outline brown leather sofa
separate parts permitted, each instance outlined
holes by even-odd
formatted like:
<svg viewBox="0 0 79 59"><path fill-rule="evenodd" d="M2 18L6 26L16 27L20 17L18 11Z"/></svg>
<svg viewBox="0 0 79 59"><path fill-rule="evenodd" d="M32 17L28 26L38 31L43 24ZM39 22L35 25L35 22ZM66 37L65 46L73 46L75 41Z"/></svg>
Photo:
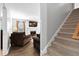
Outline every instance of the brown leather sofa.
<svg viewBox="0 0 79 59"><path fill-rule="evenodd" d="M40 53L40 34L36 34L36 36L31 37L33 38L33 42L34 48L36 48Z"/></svg>
<svg viewBox="0 0 79 59"><path fill-rule="evenodd" d="M11 35L10 40L11 38L11 45L14 46L23 46L31 40L31 35L27 35L26 37L25 32L13 32Z"/></svg>

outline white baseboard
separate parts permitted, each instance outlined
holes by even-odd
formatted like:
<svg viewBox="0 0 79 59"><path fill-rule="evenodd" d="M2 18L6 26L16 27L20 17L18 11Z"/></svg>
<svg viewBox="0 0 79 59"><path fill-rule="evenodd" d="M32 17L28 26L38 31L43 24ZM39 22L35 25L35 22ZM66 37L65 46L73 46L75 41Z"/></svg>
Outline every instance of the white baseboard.
<svg viewBox="0 0 79 59"><path fill-rule="evenodd" d="M43 56L46 52L47 54L47 47L45 47L42 51L41 49L40 56Z"/></svg>
<svg viewBox="0 0 79 59"><path fill-rule="evenodd" d="M58 32L59 32L62 27L71 13L73 10L73 8L68 15L66 17L57 30L48 43L43 50L42 52L41 50L41 55L45 55L43 54L47 53L47 48L52 45L50 44L55 40L54 37L56 37Z"/></svg>
<svg viewBox="0 0 79 59"><path fill-rule="evenodd" d="M9 49L6 50L8 51L4 51L4 49L2 52L3 56L7 55L9 51Z"/></svg>
<svg viewBox="0 0 79 59"><path fill-rule="evenodd" d="M10 43L9 34L6 32L5 36L4 34L5 37L3 43L3 53L2 51L3 56L8 54L10 50L11 44ZM5 41L6 38L7 41Z"/></svg>

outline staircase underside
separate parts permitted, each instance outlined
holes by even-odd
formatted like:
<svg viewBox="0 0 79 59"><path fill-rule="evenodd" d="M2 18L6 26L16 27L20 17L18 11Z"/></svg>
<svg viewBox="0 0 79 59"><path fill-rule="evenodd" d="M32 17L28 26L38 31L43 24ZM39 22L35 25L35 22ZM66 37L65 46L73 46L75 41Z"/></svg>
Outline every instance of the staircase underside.
<svg viewBox="0 0 79 59"><path fill-rule="evenodd" d="M47 52L45 55L48 56L79 56L79 40L72 39L73 34L75 30L76 26L79 21L79 9L76 9L72 11L72 12L62 27L55 38L55 41L50 44L52 45L48 47Z"/></svg>

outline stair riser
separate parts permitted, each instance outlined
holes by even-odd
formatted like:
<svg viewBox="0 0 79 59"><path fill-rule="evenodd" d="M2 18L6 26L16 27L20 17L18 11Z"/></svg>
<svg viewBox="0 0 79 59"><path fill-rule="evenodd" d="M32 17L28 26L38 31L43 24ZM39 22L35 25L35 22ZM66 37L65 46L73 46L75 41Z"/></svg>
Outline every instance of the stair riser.
<svg viewBox="0 0 79 59"><path fill-rule="evenodd" d="M79 14L74 14L76 15L71 15L72 19L74 17L77 17L78 19Z"/></svg>
<svg viewBox="0 0 79 59"><path fill-rule="evenodd" d="M77 22L67 22L64 24L77 24Z"/></svg>
<svg viewBox="0 0 79 59"><path fill-rule="evenodd" d="M71 17L76 15L77 17L79 14L79 10L78 12L74 12L70 14L70 18Z"/></svg>
<svg viewBox="0 0 79 59"><path fill-rule="evenodd" d="M75 30L73 29L61 29L60 32L63 32L74 33Z"/></svg>
<svg viewBox="0 0 79 59"><path fill-rule="evenodd" d="M79 20L69 21L71 20L64 22L66 23L75 23L79 22Z"/></svg>
<svg viewBox="0 0 79 59"><path fill-rule="evenodd" d="M71 14L78 14L79 13L79 9L77 10L78 9L74 10L73 11Z"/></svg>
<svg viewBox="0 0 79 59"><path fill-rule="evenodd" d="M75 15L79 15L79 11L77 12L72 12L70 15L70 16Z"/></svg>
<svg viewBox="0 0 79 59"><path fill-rule="evenodd" d="M70 16L75 15L79 15L79 10L75 12L72 12L70 15Z"/></svg>
<svg viewBox="0 0 79 59"><path fill-rule="evenodd" d="M58 36L66 38L72 38L72 34L64 34L58 33L57 37Z"/></svg>
<svg viewBox="0 0 79 59"><path fill-rule="evenodd" d="M76 24L72 25L63 25L62 28L76 28Z"/></svg>
<svg viewBox="0 0 79 59"><path fill-rule="evenodd" d="M74 13L71 13L70 16L77 15L79 15L78 13L79 13L79 12Z"/></svg>
<svg viewBox="0 0 79 59"><path fill-rule="evenodd" d="M74 16L68 17L67 21L68 20L72 20L70 21L75 20L79 20L79 14L78 16Z"/></svg>
<svg viewBox="0 0 79 59"><path fill-rule="evenodd" d="M72 14L70 15L71 17L74 16L79 16L79 14L78 13L74 13L74 15Z"/></svg>
<svg viewBox="0 0 79 59"><path fill-rule="evenodd" d="M78 21L79 20L79 16L78 18L68 18L67 21Z"/></svg>
<svg viewBox="0 0 79 59"><path fill-rule="evenodd" d="M78 49L79 49L79 42L69 41L73 39L66 40L58 38L54 39L57 40L55 41L65 45Z"/></svg>

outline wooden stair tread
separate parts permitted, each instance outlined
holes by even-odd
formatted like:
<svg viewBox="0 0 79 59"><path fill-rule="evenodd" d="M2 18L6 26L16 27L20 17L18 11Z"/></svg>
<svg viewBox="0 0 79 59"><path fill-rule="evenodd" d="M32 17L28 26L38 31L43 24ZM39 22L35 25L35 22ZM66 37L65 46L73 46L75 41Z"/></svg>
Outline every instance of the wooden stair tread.
<svg viewBox="0 0 79 59"><path fill-rule="evenodd" d="M72 50L76 52L79 52L79 49L76 49L70 46L61 44L62 43L54 42L56 44L65 48L66 49Z"/></svg>
<svg viewBox="0 0 79 59"><path fill-rule="evenodd" d="M64 44L58 43L58 42L55 42L52 44L52 46L51 46L52 48L56 49L57 47L60 47L57 49L58 52L60 51L61 54L63 52L65 55L73 55L73 54L79 55L79 49L76 49L72 47L67 45L63 45ZM74 53L72 54L72 53ZM71 53L70 53L71 52Z"/></svg>
<svg viewBox="0 0 79 59"><path fill-rule="evenodd" d="M60 28L63 29L76 29L74 28Z"/></svg>
<svg viewBox="0 0 79 59"><path fill-rule="evenodd" d="M62 56L66 56L73 55L79 55L79 51L75 49L75 50L69 46L66 46L61 44L57 42L53 42L53 44L49 47L48 52L51 50L52 50L51 53L52 55L52 51L56 51L58 53ZM70 54L70 52L71 52L71 53ZM54 55L54 54L53 53L53 55Z"/></svg>
<svg viewBox="0 0 79 59"><path fill-rule="evenodd" d="M60 32L58 33L65 34L74 34L72 33L64 32Z"/></svg>
<svg viewBox="0 0 79 59"><path fill-rule="evenodd" d="M56 37L55 42L58 42L62 44L70 46L76 49L79 49L79 40L75 40L70 38L62 38Z"/></svg>
<svg viewBox="0 0 79 59"><path fill-rule="evenodd" d="M56 38L66 40L75 42L79 43L79 40L75 40L71 38L66 38L62 37L58 36L60 37L57 36Z"/></svg>

